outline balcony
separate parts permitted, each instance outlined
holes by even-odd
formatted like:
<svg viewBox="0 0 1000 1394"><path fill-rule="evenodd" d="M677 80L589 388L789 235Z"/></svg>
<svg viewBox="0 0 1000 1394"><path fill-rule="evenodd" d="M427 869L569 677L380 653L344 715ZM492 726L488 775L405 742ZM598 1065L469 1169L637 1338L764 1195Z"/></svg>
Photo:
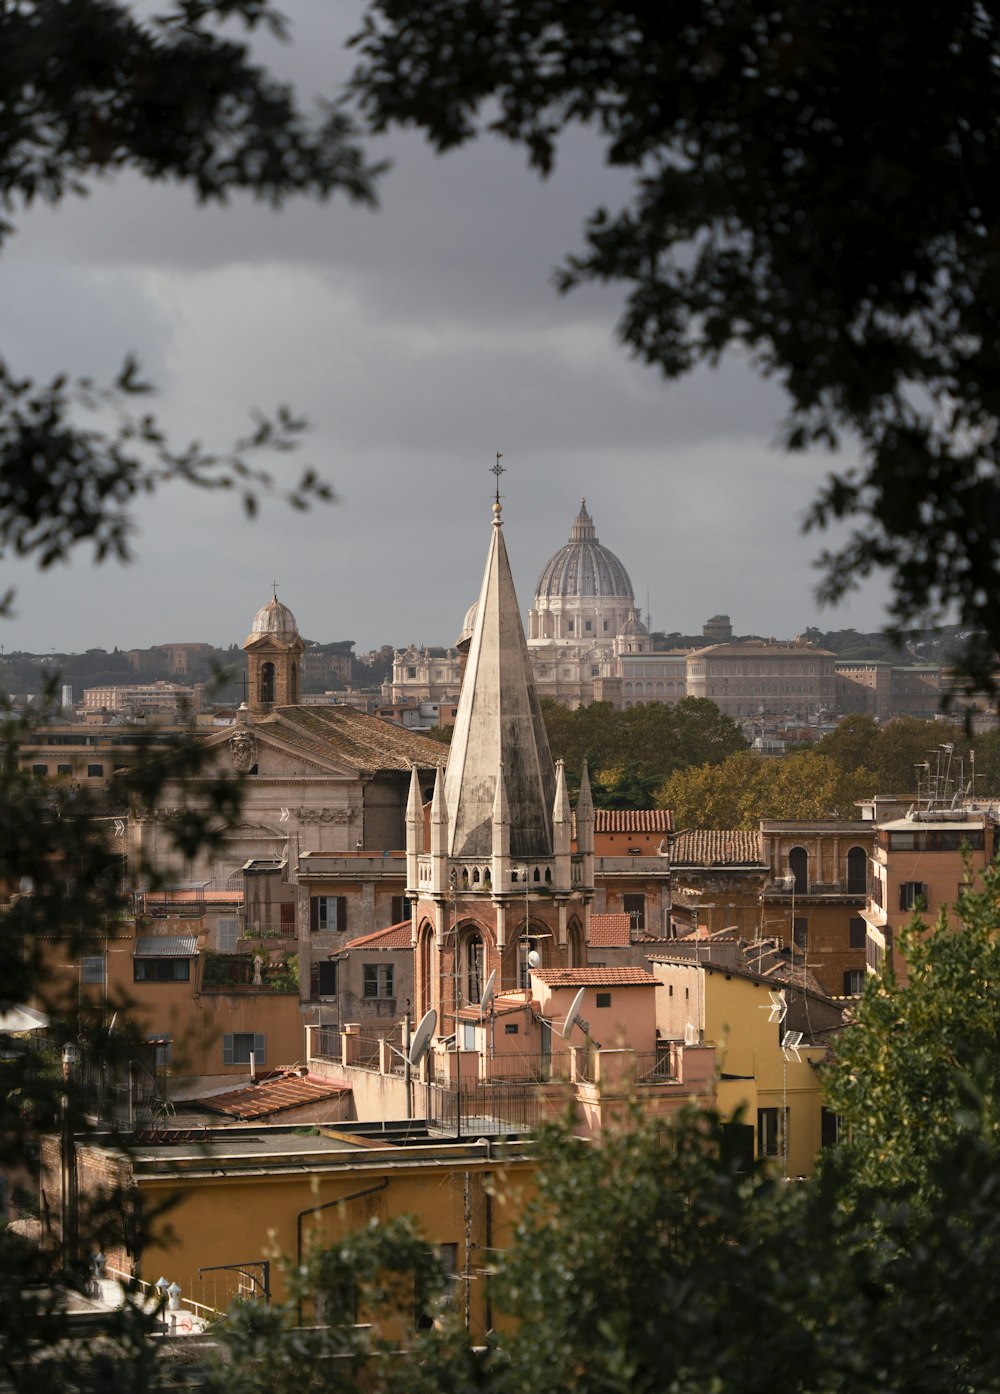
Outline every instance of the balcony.
<svg viewBox="0 0 1000 1394"><path fill-rule="evenodd" d="M223 954L204 952L200 955L201 973L200 992L204 994L221 994L249 995L256 994L299 994L299 966L297 954L290 954L277 961L261 961L258 966L254 960L262 956L247 953Z"/></svg>
<svg viewBox="0 0 1000 1394"><path fill-rule="evenodd" d="M298 936L295 921L285 922L269 920L247 920L241 916L238 938L244 945L251 943L281 941L296 941Z"/></svg>

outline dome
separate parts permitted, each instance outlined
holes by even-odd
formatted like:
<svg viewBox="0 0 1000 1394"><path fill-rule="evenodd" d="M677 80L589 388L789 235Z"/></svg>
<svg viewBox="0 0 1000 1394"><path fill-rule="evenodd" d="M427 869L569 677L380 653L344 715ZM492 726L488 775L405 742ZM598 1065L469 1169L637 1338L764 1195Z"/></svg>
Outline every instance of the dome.
<svg viewBox="0 0 1000 1394"><path fill-rule="evenodd" d="M536 604L555 597L608 597L623 598L634 605L634 591L626 569L618 558L598 541L593 523L583 499L580 511L574 521L569 542L554 555L543 570L536 588Z"/></svg>
<svg viewBox="0 0 1000 1394"><path fill-rule="evenodd" d="M648 637L649 633L648 629L644 623L637 617L633 616L627 620L621 627L619 631L618 637L622 638L635 637Z"/></svg>
<svg viewBox="0 0 1000 1394"><path fill-rule="evenodd" d="M467 610L457 642L460 645L471 640L478 614L479 603L477 599Z"/></svg>
<svg viewBox="0 0 1000 1394"><path fill-rule="evenodd" d="M248 641L265 636L271 636L287 642L299 638L299 633L297 623L291 611L275 597L259 610L254 619Z"/></svg>

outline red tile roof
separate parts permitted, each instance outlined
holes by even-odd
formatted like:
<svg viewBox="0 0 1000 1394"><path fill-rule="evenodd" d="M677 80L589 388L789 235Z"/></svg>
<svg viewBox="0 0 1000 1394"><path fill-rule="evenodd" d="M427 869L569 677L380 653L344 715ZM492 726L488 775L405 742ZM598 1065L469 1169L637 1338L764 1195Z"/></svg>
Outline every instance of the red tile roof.
<svg viewBox="0 0 1000 1394"><path fill-rule="evenodd" d="M658 986L658 980L644 968L623 966L619 967L588 967L532 970L533 976L552 988L595 986Z"/></svg>
<svg viewBox="0 0 1000 1394"><path fill-rule="evenodd" d="M345 1086L308 1078L293 1073L279 1077L262 1080L259 1084L208 1097L197 1101L202 1108L237 1119L251 1120L308 1104L336 1098L351 1091Z"/></svg>
<svg viewBox="0 0 1000 1394"><path fill-rule="evenodd" d="M354 939L346 943L345 948L366 948L387 950L408 949L412 948L412 929L410 919L397 924Z"/></svg>
<svg viewBox="0 0 1000 1394"><path fill-rule="evenodd" d="M592 913L590 920L590 932L589 943L591 948L603 948L628 947L631 941L631 916L627 913Z"/></svg>
<svg viewBox="0 0 1000 1394"><path fill-rule="evenodd" d="M678 834L670 844L670 864L676 866L762 865L757 832L729 829L693 829Z"/></svg>
<svg viewBox="0 0 1000 1394"><path fill-rule="evenodd" d="M672 814L670 810L662 809L640 810L612 810L595 808L594 813L595 820L594 829L596 833L645 833L666 834L672 830Z"/></svg>

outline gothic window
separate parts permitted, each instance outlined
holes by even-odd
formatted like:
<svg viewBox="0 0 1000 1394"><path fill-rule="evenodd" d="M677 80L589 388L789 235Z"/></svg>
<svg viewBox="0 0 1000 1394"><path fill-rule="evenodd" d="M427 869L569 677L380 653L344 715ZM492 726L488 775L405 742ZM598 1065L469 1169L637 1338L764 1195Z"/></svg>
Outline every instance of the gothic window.
<svg viewBox="0 0 1000 1394"><path fill-rule="evenodd" d="M484 971L485 963L484 946L482 936L477 933L471 933L464 939L463 952L465 973L466 999L469 1004L476 1004L481 1001L485 975Z"/></svg>

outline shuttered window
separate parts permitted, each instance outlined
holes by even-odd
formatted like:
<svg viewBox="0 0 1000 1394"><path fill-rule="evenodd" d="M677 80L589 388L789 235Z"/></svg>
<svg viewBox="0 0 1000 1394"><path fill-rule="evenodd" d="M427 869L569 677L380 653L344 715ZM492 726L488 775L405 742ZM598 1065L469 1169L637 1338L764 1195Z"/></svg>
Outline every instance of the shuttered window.
<svg viewBox="0 0 1000 1394"><path fill-rule="evenodd" d="M223 1035L223 1064L249 1064L251 1052L255 1058L255 1066L262 1066L265 1062L265 1035L257 1033L232 1033Z"/></svg>

